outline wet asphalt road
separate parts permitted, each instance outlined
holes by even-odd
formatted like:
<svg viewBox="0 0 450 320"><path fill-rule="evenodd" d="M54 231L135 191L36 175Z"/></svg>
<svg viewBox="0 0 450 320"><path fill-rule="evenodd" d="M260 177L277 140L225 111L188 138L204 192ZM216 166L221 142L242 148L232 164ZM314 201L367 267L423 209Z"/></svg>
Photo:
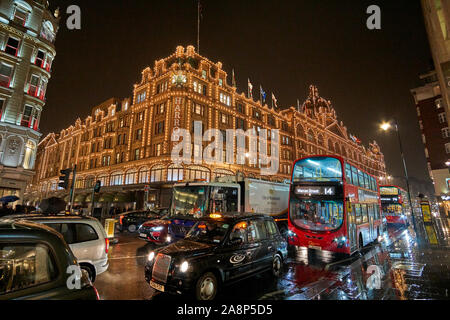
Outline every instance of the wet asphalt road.
<svg viewBox="0 0 450 320"><path fill-rule="evenodd" d="M273 280L269 275L259 275L222 289L216 298L221 301L232 300L307 300L311 299L354 300L364 300L449 299L450 281L450 244L447 230L445 240L438 246L430 246L417 241L413 229L389 228L381 242L367 247L362 254L350 257L301 248L291 250L289 258L284 267L284 271L279 280ZM98 276L95 285L99 292L101 299L110 300L190 300L186 295L182 297L156 292L144 281L144 266L148 253L156 246L138 239L136 234L123 233L119 235L119 242L111 246L109 255L110 265L108 271Z"/></svg>

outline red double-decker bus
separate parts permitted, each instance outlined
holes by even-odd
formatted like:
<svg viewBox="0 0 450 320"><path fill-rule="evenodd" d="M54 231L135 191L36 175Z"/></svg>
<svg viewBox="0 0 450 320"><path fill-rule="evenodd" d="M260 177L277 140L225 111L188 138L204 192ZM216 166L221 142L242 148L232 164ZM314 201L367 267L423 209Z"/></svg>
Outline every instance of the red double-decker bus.
<svg viewBox="0 0 450 320"><path fill-rule="evenodd" d="M289 204L289 225L288 240L291 245L348 254L352 254L371 242L376 241L383 231L379 192L376 178L348 163L343 158L336 156L318 155L298 159L293 165Z"/></svg>
<svg viewBox="0 0 450 320"><path fill-rule="evenodd" d="M384 186L380 186L380 195L381 199L382 213L385 218L387 223L393 225L400 225L407 226L409 222L408 219L411 214L410 205L409 207L407 192L403 189L397 186L391 185L386 185Z"/></svg>

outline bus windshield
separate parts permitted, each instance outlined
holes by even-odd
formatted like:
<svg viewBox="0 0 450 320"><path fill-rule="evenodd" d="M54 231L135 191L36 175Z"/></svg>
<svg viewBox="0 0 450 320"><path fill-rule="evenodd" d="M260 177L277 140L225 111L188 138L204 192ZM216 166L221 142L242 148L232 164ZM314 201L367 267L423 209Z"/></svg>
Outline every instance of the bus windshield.
<svg viewBox="0 0 450 320"><path fill-rule="evenodd" d="M313 157L307 159L299 160L295 165L293 173L293 182L302 182L306 181L317 182L342 181L342 167L341 163L338 159L329 157Z"/></svg>
<svg viewBox="0 0 450 320"><path fill-rule="evenodd" d="M307 200L297 198L295 196L291 196L290 211L290 218L292 223L299 228L314 231L333 231L339 229L343 222L343 201L339 200L313 200L309 199Z"/></svg>
<svg viewBox="0 0 450 320"><path fill-rule="evenodd" d="M184 187L173 187L173 195L171 212L171 216L191 216L195 218L203 217L207 210L207 203L208 187L204 186L188 186Z"/></svg>

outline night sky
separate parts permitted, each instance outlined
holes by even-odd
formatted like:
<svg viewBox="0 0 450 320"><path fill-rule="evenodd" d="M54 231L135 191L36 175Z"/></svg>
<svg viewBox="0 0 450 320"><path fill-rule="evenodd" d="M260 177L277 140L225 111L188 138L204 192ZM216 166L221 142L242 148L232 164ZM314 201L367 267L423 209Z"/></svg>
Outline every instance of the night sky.
<svg viewBox="0 0 450 320"><path fill-rule="evenodd" d="M338 115L350 132L360 138L365 145L375 139L380 145L385 156L388 172L394 176L404 176L395 133L379 132L379 123L394 116L398 117L410 173L414 184L429 181L414 103L410 90L420 84L418 75L431 69L431 56L419 0L374 1L354 0L292 0L202 0L203 14L200 49L200 54L215 62L221 61L231 80L231 71L234 67L239 92L247 92L247 77L254 84L254 96L258 96L261 83L269 98L273 91L282 107L295 106L297 97L301 103L307 98L309 84L317 85L321 96L332 101ZM42 133L57 132L73 124L77 117L85 118L94 106L112 97L131 97L134 83L140 80L141 71L158 59L164 58L173 53L177 45L196 45L197 0L97 0L93 1L61 0L49 0L52 7L59 6L63 13L70 4L78 4L82 12L82 30L67 30L64 14L56 42L57 54L47 92L47 101L40 125ZM382 30L374 31L366 29L367 7L373 4L380 5L382 12ZM398 177L394 183L405 185Z"/></svg>

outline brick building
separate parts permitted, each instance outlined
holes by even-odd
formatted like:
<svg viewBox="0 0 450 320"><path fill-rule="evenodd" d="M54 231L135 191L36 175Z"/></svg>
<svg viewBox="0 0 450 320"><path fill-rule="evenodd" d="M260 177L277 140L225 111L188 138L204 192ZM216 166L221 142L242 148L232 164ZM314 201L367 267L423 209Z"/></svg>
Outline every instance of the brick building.
<svg viewBox="0 0 450 320"><path fill-rule="evenodd" d="M436 196L440 201L442 209L448 214L450 207L450 173L449 169L450 163L448 163L450 159L450 129L447 120L446 113L437 73L434 71L420 77L423 82L423 86L416 88L411 91L415 100L415 105L423 140L425 155L427 159L428 172L433 182Z"/></svg>
<svg viewBox="0 0 450 320"><path fill-rule="evenodd" d="M236 87L232 86L220 62L215 63L197 54L193 46L183 47L179 46L174 54L164 59L156 61L153 68L148 67L142 71L140 82L134 85L132 99L111 99L93 108L91 113L85 120L77 119L75 124L57 134L52 132L39 143L37 159L37 173L27 192L27 201L36 202L51 195L66 196L67 192L57 188L59 170L77 165L77 173L75 204L88 205L91 201L92 187L98 179L102 184L101 194L94 200L96 206L107 208L111 206L142 207L144 199L144 184L150 187L149 202L158 205L167 205L170 198L170 186L178 180L202 179L211 180L218 176L231 175L241 172L248 176L279 181L290 178L292 162L296 159L309 154L336 154L344 156L350 162L376 176L385 176L384 157L375 141L366 148L350 134L337 116L331 102L320 97L316 87L311 86L308 97L299 110L295 108L274 109L241 93L237 93ZM202 121L204 130L249 129L279 129L280 143L280 169L277 175L260 177L260 165L219 163L211 165L206 164L176 165L171 161L171 152L174 145L170 138L174 129L183 128L193 133L193 121ZM193 146L194 153L199 151ZM211 143L204 142L203 147Z"/></svg>

